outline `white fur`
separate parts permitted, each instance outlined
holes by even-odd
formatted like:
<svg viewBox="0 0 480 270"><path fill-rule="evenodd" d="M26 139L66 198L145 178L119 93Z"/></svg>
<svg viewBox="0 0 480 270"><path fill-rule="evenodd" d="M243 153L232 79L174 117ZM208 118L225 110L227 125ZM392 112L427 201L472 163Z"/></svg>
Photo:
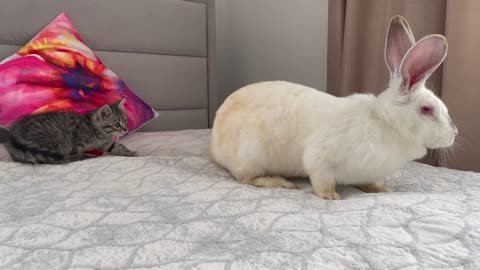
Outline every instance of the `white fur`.
<svg viewBox="0 0 480 270"><path fill-rule="evenodd" d="M249 85L238 90L228 97L217 112L212 132L211 155L216 162L229 170L238 181L255 185L253 180L263 176L310 177L316 195L330 199L336 199L335 184L365 185L375 183L399 169L409 161L420 158L426 154L427 148L445 147L452 144L457 132L451 121L446 108L442 101L424 86L424 80L409 89L407 94L401 91L404 81L398 72L393 72L389 87L379 96L360 94L339 98L302 85L282 81L264 82ZM435 109L435 114L432 118L421 114L418 108L424 105L432 105Z"/></svg>

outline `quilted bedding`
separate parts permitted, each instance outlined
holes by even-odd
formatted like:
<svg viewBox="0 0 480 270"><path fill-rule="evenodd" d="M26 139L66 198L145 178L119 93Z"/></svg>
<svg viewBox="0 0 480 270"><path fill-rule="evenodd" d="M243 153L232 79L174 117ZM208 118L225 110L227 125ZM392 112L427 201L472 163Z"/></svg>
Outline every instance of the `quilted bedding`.
<svg viewBox="0 0 480 270"><path fill-rule="evenodd" d="M263 189L239 184L208 159L207 148L210 130L134 134L123 141L142 156L136 158L104 157L63 165L28 166L11 162L3 146L0 150L0 269L242 269L416 269L421 268L480 269L480 174L443 169L414 163L384 181L395 192L380 194L366 194L352 187L339 187L343 201L324 201L314 196L307 181L300 181L301 190Z"/></svg>

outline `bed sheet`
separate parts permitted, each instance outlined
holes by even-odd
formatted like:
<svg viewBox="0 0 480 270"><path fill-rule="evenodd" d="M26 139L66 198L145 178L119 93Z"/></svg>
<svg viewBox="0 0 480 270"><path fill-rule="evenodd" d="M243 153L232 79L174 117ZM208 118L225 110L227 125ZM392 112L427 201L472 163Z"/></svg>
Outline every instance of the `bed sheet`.
<svg viewBox="0 0 480 270"><path fill-rule="evenodd" d="M255 188L235 182L228 173L211 162L208 157L209 130L187 130L187 131L132 134L123 141L130 148L138 151L139 157L131 158L107 156L63 165L30 166L11 162L4 148L0 147L0 269L323 269L416 269L421 268L480 269L480 174L433 167L413 162L384 181L392 189L393 193L367 194L352 187L338 187L343 200L326 201L313 196L309 182L298 180L301 190Z"/></svg>

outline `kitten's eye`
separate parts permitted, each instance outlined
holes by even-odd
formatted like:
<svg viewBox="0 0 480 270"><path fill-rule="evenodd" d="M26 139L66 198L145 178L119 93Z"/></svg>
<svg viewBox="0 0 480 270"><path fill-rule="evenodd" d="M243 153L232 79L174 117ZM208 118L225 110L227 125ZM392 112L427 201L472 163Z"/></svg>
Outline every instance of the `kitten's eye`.
<svg viewBox="0 0 480 270"><path fill-rule="evenodd" d="M114 126L117 128L121 128L121 127L120 123L118 123Z"/></svg>
<svg viewBox="0 0 480 270"><path fill-rule="evenodd" d="M425 115L433 116L434 110L435 109L431 106L422 106L421 109L421 113Z"/></svg>

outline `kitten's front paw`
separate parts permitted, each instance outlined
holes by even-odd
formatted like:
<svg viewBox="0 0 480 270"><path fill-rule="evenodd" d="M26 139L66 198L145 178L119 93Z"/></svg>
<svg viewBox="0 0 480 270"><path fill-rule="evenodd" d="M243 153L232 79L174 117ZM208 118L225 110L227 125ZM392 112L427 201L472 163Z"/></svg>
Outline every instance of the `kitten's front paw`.
<svg viewBox="0 0 480 270"><path fill-rule="evenodd" d="M136 157L138 156L136 152L132 151L131 151L124 153L124 156L129 157Z"/></svg>
<svg viewBox="0 0 480 270"><path fill-rule="evenodd" d="M122 144L116 143L115 144L113 148L110 153L113 155L120 156L130 157L134 157L137 156L136 152L130 150Z"/></svg>

